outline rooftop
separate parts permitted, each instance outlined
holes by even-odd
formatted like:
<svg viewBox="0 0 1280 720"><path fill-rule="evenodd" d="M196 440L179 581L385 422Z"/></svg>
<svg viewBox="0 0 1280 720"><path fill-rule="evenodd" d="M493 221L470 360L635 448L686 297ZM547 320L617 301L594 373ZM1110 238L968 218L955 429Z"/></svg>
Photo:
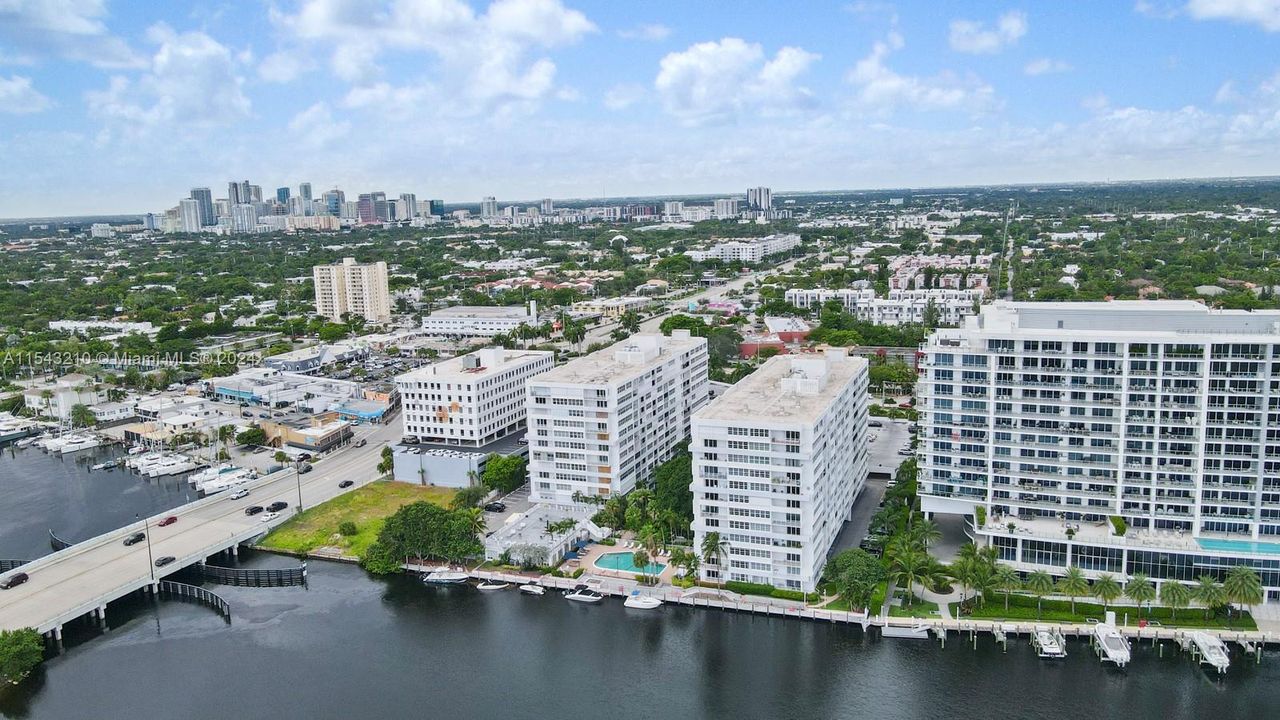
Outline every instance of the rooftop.
<svg viewBox="0 0 1280 720"><path fill-rule="evenodd" d="M830 350L821 355L789 355L770 358L762 366L695 413L695 420L739 420L747 418L780 422L813 423L822 415L839 390L861 374L867 372L868 364L864 358L847 356L840 350Z"/></svg>
<svg viewBox="0 0 1280 720"><path fill-rule="evenodd" d="M436 310L429 314L430 318L467 318L518 319L531 317L529 310L523 306L470 306L460 305Z"/></svg>
<svg viewBox="0 0 1280 720"><path fill-rule="evenodd" d="M474 379L481 378L544 358L552 356L551 351L537 351L496 348L483 348L483 349L416 369L396 377L397 382L425 381L431 379Z"/></svg>
<svg viewBox="0 0 1280 720"><path fill-rule="evenodd" d="M689 350L707 344L705 338L693 337L685 330L675 330L670 337L659 334L637 334L605 348L576 359L531 378L531 383L602 384L624 381L642 375L667 360L671 355Z"/></svg>
<svg viewBox="0 0 1280 720"><path fill-rule="evenodd" d="M1124 300L1104 302L1010 302L998 301L983 307L980 314L967 319L964 329L970 331L1010 332L1016 330L1051 330L1057 333L1074 334L1121 339L1131 338L1135 332L1165 334L1175 337L1188 334L1241 335L1280 334L1280 310L1227 310L1210 308L1198 302L1186 300Z"/></svg>

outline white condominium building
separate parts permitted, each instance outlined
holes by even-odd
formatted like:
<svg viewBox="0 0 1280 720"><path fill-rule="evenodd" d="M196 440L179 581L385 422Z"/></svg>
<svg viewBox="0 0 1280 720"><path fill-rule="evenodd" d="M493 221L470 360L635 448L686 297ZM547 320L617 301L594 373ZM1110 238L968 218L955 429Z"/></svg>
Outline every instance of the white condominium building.
<svg viewBox="0 0 1280 720"><path fill-rule="evenodd" d="M1072 564L1092 575L1145 573L1158 584L1169 581L1194 582L1201 574L1220 575L1229 565L1247 563L1259 570L1269 600L1280 599L1280 311L1213 310L1191 301L1127 301L1098 303L994 303L959 329L935 331L926 344L918 389L921 433L919 483L924 511L971 515L983 522L976 534L1020 569L1061 573Z"/></svg>
<svg viewBox="0 0 1280 720"><path fill-rule="evenodd" d="M815 590L829 551L865 482L868 469L868 365L865 359L846 356L844 349L831 349L823 355L776 356L693 415L692 435L695 548L700 548L708 532L716 532L727 545L726 557L700 567L702 578L714 581L743 581L808 592Z"/></svg>
<svg viewBox="0 0 1280 720"><path fill-rule="evenodd" d="M687 330L675 330L670 337L654 334L639 334L529 379L527 386L527 398L532 496L536 502L570 503L574 493L603 497L627 494L639 483L648 482L656 466L670 458L675 447L690 435L690 417L709 397L707 344L704 338L691 337Z"/></svg>
<svg viewBox="0 0 1280 720"><path fill-rule="evenodd" d="M422 442L453 444L476 447L483 446L525 427L525 383L527 378L554 368L553 352L510 350L499 348L484 349L415 370L397 377L403 409L404 435L418 437Z"/></svg>
<svg viewBox="0 0 1280 720"><path fill-rule="evenodd" d="M800 245L801 239L799 234L776 234L761 238L751 239L737 239L717 244L706 250L688 250L685 254L697 262L714 259L726 262L758 262L766 257L788 251Z"/></svg>
<svg viewBox="0 0 1280 720"><path fill-rule="evenodd" d="M390 322L391 316L391 305L388 287L386 262L380 261L368 264L359 264L352 258L345 258L338 264L313 266L316 312L334 322L341 322L344 314L362 317L369 322L380 323Z"/></svg>
<svg viewBox="0 0 1280 720"><path fill-rule="evenodd" d="M500 334L508 334L523 325L538 325L537 302L531 302L528 307L522 306L457 306L439 309L424 317L422 323L424 334L436 336L489 337Z"/></svg>
<svg viewBox="0 0 1280 720"><path fill-rule="evenodd" d="M895 325L923 322L931 302L938 315L938 324L955 326L974 313L975 304L980 304L986 295L982 288L956 289L890 290L887 298L878 298L873 289L813 289L793 288L784 292L784 298L788 303L803 309L817 308L831 300L837 300L860 321L883 325Z"/></svg>

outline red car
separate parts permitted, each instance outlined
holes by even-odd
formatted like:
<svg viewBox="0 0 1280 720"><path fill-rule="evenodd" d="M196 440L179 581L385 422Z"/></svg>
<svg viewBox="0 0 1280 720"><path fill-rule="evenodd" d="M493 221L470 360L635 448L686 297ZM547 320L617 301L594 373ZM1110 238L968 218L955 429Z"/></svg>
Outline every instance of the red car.
<svg viewBox="0 0 1280 720"><path fill-rule="evenodd" d="M176 523L178 519L176 516L171 515L161 520L158 524L159 527L164 527Z"/></svg>

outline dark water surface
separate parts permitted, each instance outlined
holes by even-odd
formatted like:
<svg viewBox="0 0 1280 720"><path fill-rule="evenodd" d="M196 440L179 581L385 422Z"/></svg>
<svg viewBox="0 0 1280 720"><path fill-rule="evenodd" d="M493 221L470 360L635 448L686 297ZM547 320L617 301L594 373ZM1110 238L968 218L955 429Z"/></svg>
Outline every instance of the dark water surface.
<svg viewBox="0 0 1280 720"><path fill-rule="evenodd" d="M954 634L942 650L936 641L890 640L849 627L676 607L654 611L628 610L615 598L594 606L570 603L556 593L531 598L510 590L485 595L469 587L430 588L409 578L372 579L355 566L312 562L308 587L267 589L210 586L232 605L231 625L203 606L133 598L110 605L105 635L84 623L68 626L68 651L46 663L25 685L0 691L0 715L16 718L236 718L607 718L1040 718L1046 720L1280 717L1280 653L1272 653L1259 665L1236 653L1226 678L1210 677L1172 648L1135 647L1133 662L1125 672L1103 667L1085 644L1072 643L1065 661L1040 661L1024 639L1003 652L989 636L979 636L978 649ZM93 497L99 506L109 505L105 492L64 488L70 482L55 472L49 497L27 498L28 506L57 509L47 520L66 527L91 528L93 505L76 507L77 498ZM254 554L245 563L278 565L291 560ZM5 525L0 538L26 537ZM162 505L169 494L146 495Z"/></svg>

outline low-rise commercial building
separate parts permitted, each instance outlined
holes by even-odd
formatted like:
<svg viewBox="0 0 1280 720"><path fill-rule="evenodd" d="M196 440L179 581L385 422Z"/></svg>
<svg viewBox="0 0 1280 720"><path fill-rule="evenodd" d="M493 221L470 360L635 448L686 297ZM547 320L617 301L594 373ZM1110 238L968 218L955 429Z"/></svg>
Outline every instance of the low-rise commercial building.
<svg viewBox="0 0 1280 720"><path fill-rule="evenodd" d="M528 307L522 306L456 306L437 310L422 319L422 328L426 334L436 336L476 337L490 337L501 334L508 334L523 325L538 325L538 319L536 302L531 302Z"/></svg>

